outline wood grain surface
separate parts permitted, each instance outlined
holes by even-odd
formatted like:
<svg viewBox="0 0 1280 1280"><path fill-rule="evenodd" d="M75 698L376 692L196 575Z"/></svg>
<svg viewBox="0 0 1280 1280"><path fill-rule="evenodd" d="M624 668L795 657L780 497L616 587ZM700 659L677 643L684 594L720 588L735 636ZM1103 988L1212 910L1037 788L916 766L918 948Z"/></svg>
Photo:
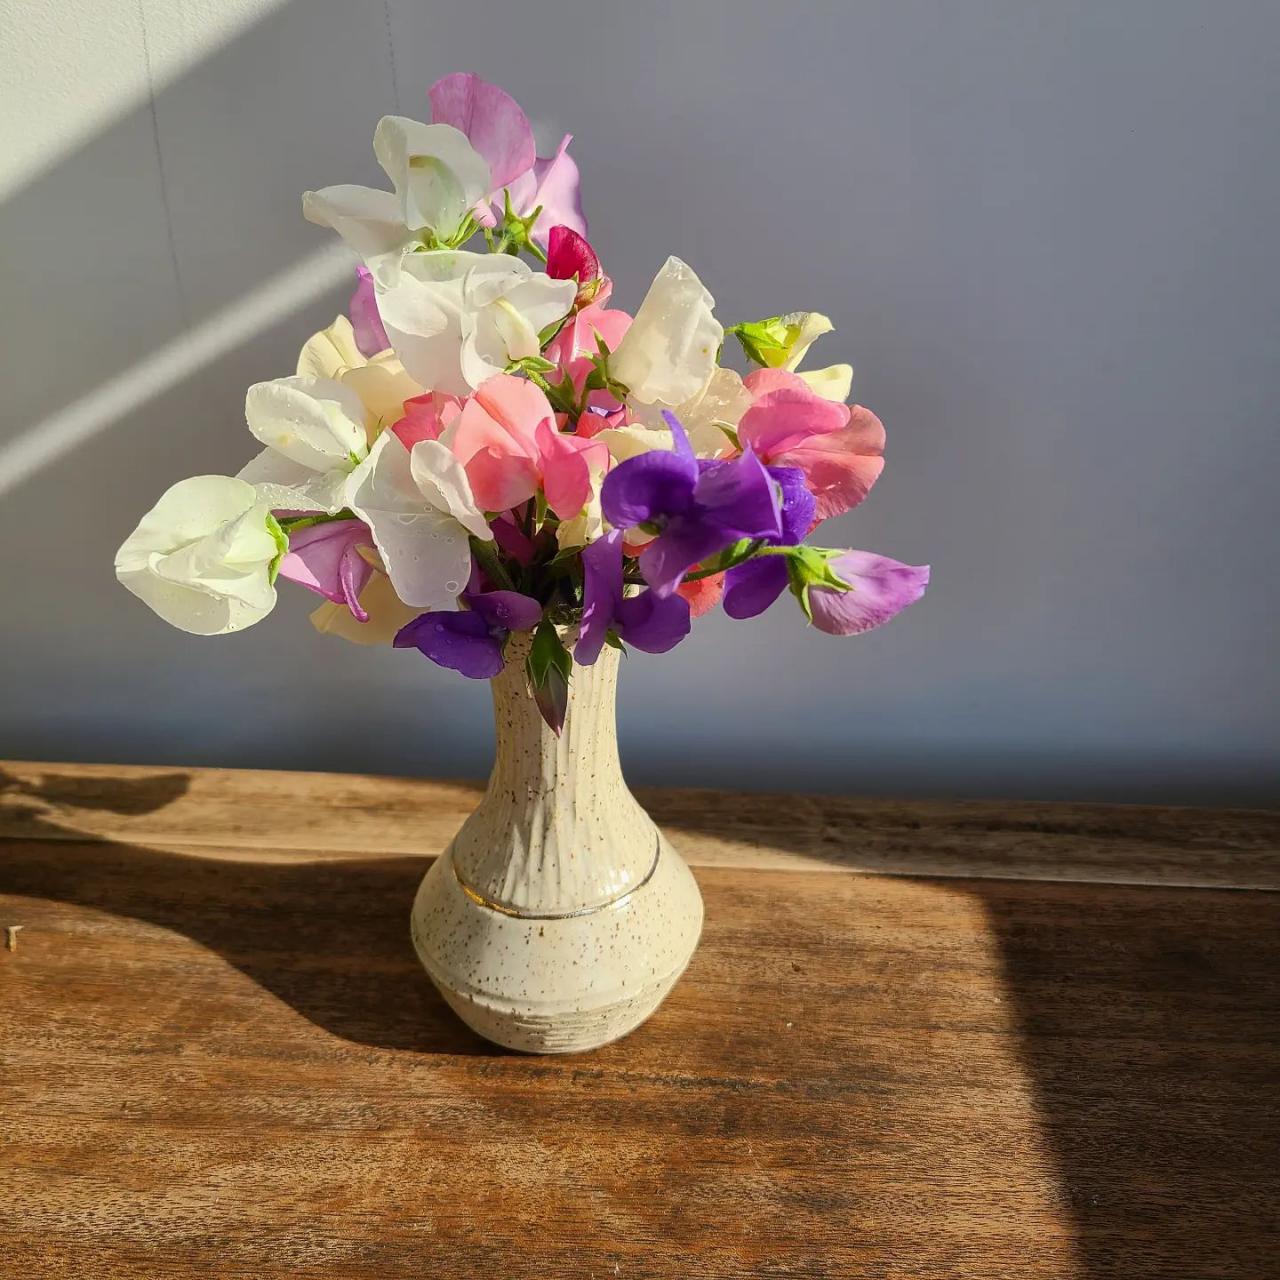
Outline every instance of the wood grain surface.
<svg viewBox="0 0 1280 1280"><path fill-rule="evenodd" d="M819 1277L1261 1280L1280 1273L1280 896L1246 887L1277 883L1277 815L1091 806L910 804L654 791L644 797L694 863L707 903L706 935L688 973L653 1020L621 1042L584 1056L548 1060L505 1054L479 1041L450 1015L417 966L406 933L415 883L479 793L474 786L288 774L45 765L3 765L0 807L0 926L22 924L15 951L0 950L0 1276L304 1278Z"/></svg>

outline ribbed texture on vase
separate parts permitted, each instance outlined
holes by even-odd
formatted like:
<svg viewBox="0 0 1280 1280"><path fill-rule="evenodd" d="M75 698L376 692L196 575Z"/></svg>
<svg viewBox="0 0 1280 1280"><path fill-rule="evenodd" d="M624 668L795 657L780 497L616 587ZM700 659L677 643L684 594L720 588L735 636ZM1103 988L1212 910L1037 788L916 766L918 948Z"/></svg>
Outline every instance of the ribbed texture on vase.
<svg viewBox="0 0 1280 1280"><path fill-rule="evenodd" d="M543 914L579 910L604 904L639 886L652 869L659 840L654 824L629 791L622 776L616 734L615 703L619 653L607 646L592 667L574 666L564 727L559 738L548 728L528 690L524 664L528 640L513 639L505 671L492 681L497 744L495 763L486 794L453 843L452 859L463 884L487 901L512 910Z"/></svg>

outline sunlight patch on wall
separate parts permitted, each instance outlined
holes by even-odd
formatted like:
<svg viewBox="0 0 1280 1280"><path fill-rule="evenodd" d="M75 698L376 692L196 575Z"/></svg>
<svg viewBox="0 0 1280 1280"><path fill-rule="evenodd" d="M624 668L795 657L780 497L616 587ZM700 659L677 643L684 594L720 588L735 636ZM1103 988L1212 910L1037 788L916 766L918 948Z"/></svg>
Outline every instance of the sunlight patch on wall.
<svg viewBox="0 0 1280 1280"><path fill-rule="evenodd" d="M343 247L331 244L272 277L253 290L50 417L26 429L0 449L0 496L10 491L47 466L217 358L289 316L353 273L352 259Z"/></svg>
<svg viewBox="0 0 1280 1280"><path fill-rule="evenodd" d="M0 154L0 199L10 196L147 102L150 92L157 92L285 4L289 0L61 0L56 4L33 4L26 0L0 0L0 30L4 30L4 76L0 78L0 117L6 121L6 146Z"/></svg>

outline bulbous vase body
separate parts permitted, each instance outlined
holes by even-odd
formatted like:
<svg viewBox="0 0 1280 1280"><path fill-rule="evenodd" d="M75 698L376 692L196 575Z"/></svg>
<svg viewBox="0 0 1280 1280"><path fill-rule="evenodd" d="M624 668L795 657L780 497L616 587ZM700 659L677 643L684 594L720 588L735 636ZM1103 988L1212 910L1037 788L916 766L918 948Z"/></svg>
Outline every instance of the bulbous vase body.
<svg viewBox="0 0 1280 1280"><path fill-rule="evenodd" d="M527 688L522 649L513 642L509 665L492 683L496 730L496 760L485 796L443 855L430 868L416 896L411 922L413 942L426 971L455 1012L480 1035L508 1048L545 1054L590 1049L625 1035L653 1012L685 968L701 934L702 898L690 870L629 791L622 776L616 739L615 698L619 654L606 647L593 667L574 667L563 731L558 737L546 726Z"/></svg>

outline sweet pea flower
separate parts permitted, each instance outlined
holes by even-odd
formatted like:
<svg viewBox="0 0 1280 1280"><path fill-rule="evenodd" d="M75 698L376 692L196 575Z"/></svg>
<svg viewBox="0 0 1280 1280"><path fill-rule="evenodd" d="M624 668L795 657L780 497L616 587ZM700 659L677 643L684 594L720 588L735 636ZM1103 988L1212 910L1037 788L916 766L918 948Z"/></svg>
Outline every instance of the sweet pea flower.
<svg viewBox="0 0 1280 1280"><path fill-rule="evenodd" d="M578 286L577 300L579 304L589 303L596 296L603 280L598 257L587 239L569 227L557 225L551 228L548 238L546 274L553 279L574 279Z"/></svg>
<svg viewBox="0 0 1280 1280"><path fill-rule="evenodd" d="M860 504L883 470L884 427L875 415L863 407L841 405L817 395L798 375L781 369L756 370L743 381L754 400L738 424L737 433L743 449L750 448L769 465L799 467L816 499L816 520L830 519Z"/></svg>
<svg viewBox="0 0 1280 1280"><path fill-rule="evenodd" d="M357 285L349 303L348 311L356 345L362 356L371 357L389 348L390 344L378 313L375 289L372 273L361 264L356 267Z"/></svg>
<svg viewBox="0 0 1280 1280"><path fill-rule="evenodd" d="M405 605L399 598L386 574L375 569L368 583L359 593L359 607L365 618L362 622L345 603L325 602L309 615L312 626L319 632L362 645L390 646L400 629L420 613L419 609Z"/></svg>
<svg viewBox="0 0 1280 1280"><path fill-rule="evenodd" d="M799 366L812 343L819 337L834 330L834 326L827 316L814 312L794 312L789 314L737 325L732 328L750 359L767 368L779 368L796 372L819 396L843 403L848 398L852 380L852 368L846 364L836 364L823 369L801 372Z"/></svg>
<svg viewBox="0 0 1280 1280"><path fill-rule="evenodd" d="M185 479L167 490L115 553L115 572L119 581L163 619L181 630L200 635L226 634L244 629L265 617L275 606L274 567L286 549L285 537L271 514L270 504L251 484L232 477L207 475Z"/></svg>
<svg viewBox="0 0 1280 1280"><path fill-rule="evenodd" d="M713 458L726 454L731 448L730 438L724 428L734 429L752 403L752 397L739 374L731 369L716 367L709 380L691 398L672 410L685 428L696 456ZM638 405L633 408L633 417L636 422L651 429L662 429L664 423L663 412L659 407Z"/></svg>
<svg viewBox="0 0 1280 1280"><path fill-rule="evenodd" d="M672 256L659 272L630 325L610 359L610 374L629 389L628 403L674 408L696 396L711 378L724 332L712 313L715 301L689 266Z"/></svg>
<svg viewBox="0 0 1280 1280"><path fill-rule="evenodd" d="M622 534L616 529L584 547L581 556L584 574L582 619L572 656L579 665L590 666L596 661L610 630L626 642L645 652L660 653L668 651L690 632L690 605L678 594L659 595L653 588L634 596L627 597L624 584Z"/></svg>
<svg viewBox="0 0 1280 1280"><path fill-rule="evenodd" d="M441 392L432 392L409 398L402 405L402 416L389 428L409 450L420 440L437 440L461 412L463 400L456 396Z"/></svg>
<svg viewBox="0 0 1280 1280"><path fill-rule="evenodd" d="M252 385L246 396L246 419L250 432L266 447L240 471L238 479L255 484L276 509L335 513L347 504L346 489L350 475L366 461L369 451L367 416L363 402L353 389L333 379L300 375Z"/></svg>
<svg viewBox="0 0 1280 1280"><path fill-rule="evenodd" d="M724 612L734 619L747 619L763 612L788 588L789 578L786 560L780 556L761 556L728 570L725 580ZM815 499L806 486L804 474L796 468L770 468L768 473L778 486L780 495L781 529L779 536L766 540L772 545L796 545L804 539L813 522Z"/></svg>
<svg viewBox="0 0 1280 1280"><path fill-rule="evenodd" d="M422 388L410 377L393 351L387 348L368 357L361 351L353 323L346 316L338 316L328 328L312 336L301 350L296 368L297 376L335 380L355 392L362 402L371 434L402 417L404 401L422 394Z"/></svg>
<svg viewBox="0 0 1280 1280"><path fill-rule="evenodd" d="M470 538L491 542L493 536L472 494L467 475L458 459L440 441L419 441L409 451L392 432L386 432L374 444L368 463L353 480L346 495L348 506L369 528L375 545L400 600L419 609L451 609L467 583L471 565Z"/></svg>
<svg viewBox="0 0 1280 1280"><path fill-rule="evenodd" d="M366 553L374 551L374 544L369 528L360 520L338 520L325 522L290 531L287 551L280 562L278 576L302 586L337 604L343 604L359 622L368 622L368 614L359 600L375 569Z"/></svg>
<svg viewBox="0 0 1280 1280"><path fill-rule="evenodd" d="M585 238L588 228L581 201L579 169L567 149L572 139L572 134L565 134L552 157L537 157L532 168L508 185L513 210L526 219L537 209L542 209L530 232L530 237L544 252L548 251L550 231L554 226L565 226Z"/></svg>
<svg viewBox="0 0 1280 1280"><path fill-rule="evenodd" d="M601 490L603 516L616 529L657 530L657 534L639 555L640 571L658 597L670 595L690 568L741 538L778 537L781 533L779 498L769 473L749 449L734 460L698 461L677 417L665 414L675 445L673 452L648 451L616 466L606 477Z"/></svg>
<svg viewBox="0 0 1280 1280"><path fill-rule="evenodd" d="M540 388L527 380L503 373L485 380L467 401L444 439L463 466L477 502L487 511L505 511L531 499L541 486L550 508L565 521L581 513L591 493L591 464L607 466L607 449L597 442L558 431L551 405Z"/></svg>
<svg viewBox="0 0 1280 1280"><path fill-rule="evenodd" d="M813 624L818 629L832 635L855 635L882 625L922 597L929 582L930 566L910 566L871 552L849 550L835 557L829 564L838 576L850 585L848 592L815 586L808 589L808 602Z"/></svg>
<svg viewBox="0 0 1280 1280"><path fill-rule="evenodd" d="M303 195L303 213L310 222L336 230L378 279L393 280L405 251L424 243L430 248L454 243L470 223L472 209L491 188L489 166L459 129L444 123L427 125L403 117L389 116L381 118L374 134L374 155L394 186L393 193L354 185L333 186Z"/></svg>
<svg viewBox="0 0 1280 1280"><path fill-rule="evenodd" d="M573 306L577 288L572 280L554 281L509 254L479 254L462 251L414 253L405 258L396 283L379 289L378 308L391 345L407 371L424 388L463 396L515 361L540 355L540 332L565 317Z"/></svg>
<svg viewBox="0 0 1280 1280"><path fill-rule="evenodd" d="M501 204L504 187L509 193L514 212L526 217L540 205L543 211L532 229L532 238L546 251L549 231L554 225L564 225L584 236L587 230L581 207L577 166L566 153L572 135L565 135L553 157L537 158L533 132L526 114L509 94L473 73L455 73L438 80L429 90L433 121L454 126L465 135L478 153L487 161L491 174L491 187L482 204L478 219L486 226L495 222L489 203Z"/></svg>
<svg viewBox="0 0 1280 1280"><path fill-rule="evenodd" d="M399 648L416 648L433 661L473 679L490 679L500 674L504 666L503 648L512 631L528 631L537 626L542 616L542 606L536 599L508 589L486 592L467 592L463 598L467 611L424 613L401 629L392 643Z"/></svg>

